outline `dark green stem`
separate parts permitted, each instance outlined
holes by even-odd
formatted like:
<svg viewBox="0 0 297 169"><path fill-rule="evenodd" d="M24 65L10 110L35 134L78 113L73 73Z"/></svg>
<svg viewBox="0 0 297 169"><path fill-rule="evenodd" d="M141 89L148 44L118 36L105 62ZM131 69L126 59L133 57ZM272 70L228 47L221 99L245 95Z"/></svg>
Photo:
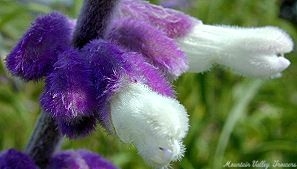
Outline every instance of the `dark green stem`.
<svg viewBox="0 0 297 169"><path fill-rule="evenodd" d="M62 137L53 119L46 113L42 112L38 120L32 135L29 141L25 151L35 162L40 168L46 168L50 158L54 152L58 147L58 146L62 139Z"/></svg>
<svg viewBox="0 0 297 169"><path fill-rule="evenodd" d="M77 23L73 38L73 43L74 47L81 48L87 43L93 39L103 38L106 30L112 18L112 15L116 9L119 0L85 0L80 14Z"/></svg>

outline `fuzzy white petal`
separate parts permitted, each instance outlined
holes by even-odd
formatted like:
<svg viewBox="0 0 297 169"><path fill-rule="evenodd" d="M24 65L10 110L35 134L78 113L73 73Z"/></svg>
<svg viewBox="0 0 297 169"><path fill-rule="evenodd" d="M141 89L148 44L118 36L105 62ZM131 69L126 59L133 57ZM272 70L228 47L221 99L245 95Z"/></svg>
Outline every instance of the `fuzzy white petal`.
<svg viewBox="0 0 297 169"><path fill-rule="evenodd" d="M188 116L185 109L177 100L167 97L165 97L153 91L143 84L136 83L132 83L113 96L111 103L111 119L116 133L123 142L134 144L138 150L140 154L148 164L156 168L166 167L171 161L178 160L183 155L184 147L182 144L182 140L185 136L188 130Z"/></svg>
<svg viewBox="0 0 297 169"><path fill-rule="evenodd" d="M290 62L282 56L283 54L292 51L293 47L293 42L289 36L281 29L274 27L250 28L245 28L226 26L215 26L199 24L193 27L192 31L183 38L177 40L180 46L189 58L189 71L194 72L202 72L210 69L212 65L217 64L229 67L238 73L245 76L260 77L270 77L278 75L289 66Z"/></svg>

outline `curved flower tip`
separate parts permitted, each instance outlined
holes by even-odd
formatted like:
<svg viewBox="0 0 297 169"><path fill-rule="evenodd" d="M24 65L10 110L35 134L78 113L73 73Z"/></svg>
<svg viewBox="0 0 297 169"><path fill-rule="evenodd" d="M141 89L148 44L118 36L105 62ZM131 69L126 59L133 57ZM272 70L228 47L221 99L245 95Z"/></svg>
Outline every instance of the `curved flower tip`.
<svg viewBox="0 0 297 169"><path fill-rule="evenodd" d="M135 83L126 86L125 88L113 96L110 103L111 115L111 119L115 132L122 141L126 143L131 143L135 145L139 153L150 166L157 168L167 167L171 162L179 159L183 156L184 148L182 144L182 140L185 136L188 130L188 116L183 106L174 99L162 96L150 90L146 85Z"/></svg>
<svg viewBox="0 0 297 169"><path fill-rule="evenodd" d="M170 38L163 32L145 22L137 20L131 19L126 19L120 21L114 22L114 24L107 35L107 38L130 51L138 52L145 56L152 64L159 68L164 72L170 76L177 77L187 70L187 60L185 55L179 48L173 39Z"/></svg>
<svg viewBox="0 0 297 169"><path fill-rule="evenodd" d="M163 31L171 38L176 38L181 37L188 33L192 27L193 26L193 22L192 17L189 16L181 12L167 8L163 8L163 7L151 4L149 2L141 0L122 0L119 6L119 12L118 14L120 18L126 18L124 17L132 18L138 20L144 21L154 26Z"/></svg>
<svg viewBox="0 0 297 169"><path fill-rule="evenodd" d="M45 111L51 114L51 116L57 119L69 120L70 119L82 116L90 116L94 115L95 103L96 98L94 92L95 90L90 79L90 70L86 59L80 55L78 51L74 49L70 49L59 55L59 59L54 65L54 70L47 76L46 80L45 89L42 95L40 100L42 106Z"/></svg>
<svg viewBox="0 0 297 169"><path fill-rule="evenodd" d="M71 37L71 29L72 27L68 19L63 15L55 12L44 16L38 17L29 29L20 40L16 46L6 58L6 64L9 71L15 76L19 76L25 80L37 80L41 78L47 74L52 70L52 66L55 62L57 58L58 53L66 49L70 43Z"/></svg>
<svg viewBox="0 0 297 169"><path fill-rule="evenodd" d="M69 151L58 152L60 153L55 154L53 158L51 159L49 164L48 169L117 169L117 167L115 166L109 161L97 154L86 150L75 150L77 151L71 150L67 150Z"/></svg>
<svg viewBox="0 0 297 169"><path fill-rule="evenodd" d="M13 149L10 149L0 153L0 168L3 169L37 169L36 165L35 164L31 158L27 155L21 152L17 151Z"/></svg>
<svg viewBox="0 0 297 169"><path fill-rule="evenodd" d="M189 57L189 71L196 72L201 72L210 69L213 64L220 64L228 67L240 74L246 76L267 78L265 77L276 77L289 66L290 62L282 56L285 54L293 50L293 43L290 37L285 32L278 28L274 27L250 28L244 28L225 26L214 26L198 24L192 30L189 34L182 38L178 39L178 42L183 50Z"/></svg>

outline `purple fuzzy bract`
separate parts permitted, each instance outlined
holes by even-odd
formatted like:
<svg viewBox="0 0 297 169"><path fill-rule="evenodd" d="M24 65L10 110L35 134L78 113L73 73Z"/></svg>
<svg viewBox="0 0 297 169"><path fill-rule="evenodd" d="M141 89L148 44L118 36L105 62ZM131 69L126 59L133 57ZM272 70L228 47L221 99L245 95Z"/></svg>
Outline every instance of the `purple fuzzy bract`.
<svg viewBox="0 0 297 169"><path fill-rule="evenodd" d="M96 92L97 103L99 107L103 107L107 102L109 97L120 87L119 81L122 75L125 74L123 67L124 61L121 56L124 52L115 45L109 42L102 40L94 40L85 46L82 50L82 54L89 60L90 64L90 68L92 72L91 78L95 86Z"/></svg>
<svg viewBox="0 0 297 169"><path fill-rule="evenodd" d="M138 52L147 57L150 62L157 67L161 68L162 71L165 72L174 77L177 77L186 71L188 67L187 60L185 55L179 48L176 43L173 39L167 37L163 32L144 22L137 20L129 19L120 21L116 22L115 21L107 35L107 38L116 43L122 46L130 51Z"/></svg>
<svg viewBox="0 0 297 169"><path fill-rule="evenodd" d="M52 69L52 65L56 62L58 53L63 51L70 45L71 35L71 31L72 27L69 20L63 15L55 12L44 16L38 17L35 21L30 28L20 40L16 46L7 57L6 62L7 67L13 75L18 76L25 80L37 80L48 74Z"/></svg>
<svg viewBox="0 0 297 169"><path fill-rule="evenodd" d="M9 149L9 150L2 152L1 151L0 158L0 169L37 169L37 168L32 159L27 155L23 153L17 151L13 149Z"/></svg>
<svg viewBox="0 0 297 169"><path fill-rule="evenodd" d="M68 151L61 152L57 154L51 159L48 169L118 169L111 162L92 152L85 150L81 150L73 151L70 150Z"/></svg>
<svg viewBox="0 0 297 169"><path fill-rule="evenodd" d="M120 8L119 17L126 17L148 22L149 23L161 30L165 32L168 36L172 38L176 38L181 37L185 35L190 31L193 26L193 20L190 16L186 15L181 12L174 10L151 4L145 1L141 0L123 0L120 4Z"/></svg>
<svg viewBox="0 0 297 169"><path fill-rule="evenodd" d="M82 116L88 116L93 115L93 113L95 102L94 88L90 79L90 71L85 57L80 56L79 52L74 49L70 49L59 55L58 61L54 64L54 68L53 72L48 75L45 82L46 82L45 89L41 97L41 104L45 111L50 113L52 117L59 119L63 119L67 120L75 117Z"/></svg>
<svg viewBox="0 0 297 169"><path fill-rule="evenodd" d="M75 49L70 49L60 54L58 60L54 65L54 70L47 77L45 83L45 88L40 100L43 108L49 114L62 125L61 129L62 133L68 136L73 137L80 135L84 135L89 132L89 130L94 128L94 124L90 122L90 117L94 116L96 100L95 91L95 87L94 89L90 78L91 72L88 65L86 58L81 56L79 52ZM81 125L86 124L85 119L88 125ZM76 128L80 130L74 130ZM74 129L70 127L74 127Z"/></svg>

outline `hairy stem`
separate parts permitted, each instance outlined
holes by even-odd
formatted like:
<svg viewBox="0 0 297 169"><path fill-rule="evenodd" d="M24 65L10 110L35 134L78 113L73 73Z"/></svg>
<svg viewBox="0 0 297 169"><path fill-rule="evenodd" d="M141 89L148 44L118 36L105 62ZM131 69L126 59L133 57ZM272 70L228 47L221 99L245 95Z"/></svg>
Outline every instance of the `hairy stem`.
<svg viewBox="0 0 297 169"><path fill-rule="evenodd" d="M57 146L62 139L61 134L60 134L54 121L48 114L49 113L42 112L38 120L25 151L34 161L40 168L46 168L50 158L54 152L57 148Z"/></svg>
<svg viewBox="0 0 297 169"><path fill-rule="evenodd" d="M74 47L81 48L87 43L91 40L97 38L103 38L106 29L112 17L113 11L116 10L116 6L119 0L85 0L80 14L77 23L73 38L73 43Z"/></svg>
<svg viewBox="0 0 297 169"><path fill-rule="evenodd" d="M87 43L91 40L97 38L103 38L106 29L112 16L113 11L116 5L119 0L85 0L79 16L78 21L73 37L73 46L77 48L81 48ZM46 168L50 158L54 152L59 146L62 139L62 136L58 130L57 126L54 121L47 112L43 112L40 117L36 124L34 131L30 139L25 151L35 162L40 168Z"/></svg>

